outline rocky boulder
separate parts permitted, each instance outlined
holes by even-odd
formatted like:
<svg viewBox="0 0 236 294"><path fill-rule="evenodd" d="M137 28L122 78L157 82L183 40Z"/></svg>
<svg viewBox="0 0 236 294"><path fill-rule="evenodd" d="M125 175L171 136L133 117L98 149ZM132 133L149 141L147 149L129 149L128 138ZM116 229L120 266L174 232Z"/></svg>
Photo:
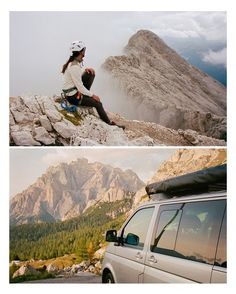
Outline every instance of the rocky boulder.
<svg viewBox="0 0 236 294"><path fill-rule="evenodd" d="M51 263L47 266L47 269L46 267L47 272L52 273L58 273L59 271L58 265L57 267L55 264Z"/></svg>
<svg viewBox="0 0 236 294"><path fill-rule="evenodd" d="M36 275L40 273L39 271L38 271L33 267L29 265L23 265L13 274L13 278L15 278L19 276L28 275Z"/></svg>
<svg viewBox="0 0 236 294"><path fill-rule="evenodd" d="M35 96L26 96L22 97L10 97L10 145L23 146L97 146L101 145L110 146L160 146L164 145L171 146L216 146L221 146L226 144L224 140L215 139L212 137L220 137L224 128L224 120L214 122L214 130L209 136L201 135L196 131L189 129L184 130L167 128L156 123L132 120L128 120L117 114L113 113L108 113L110 119L121 125L125 125L125 130L118 127L108 125L101 120L94 109L85 107L78 107L77 113L69 113L62 109L60 105L57 101L59 97ZM196 121L191 120L194 126ZM205 122L204 126L210 126L209 125Z"/></svg>

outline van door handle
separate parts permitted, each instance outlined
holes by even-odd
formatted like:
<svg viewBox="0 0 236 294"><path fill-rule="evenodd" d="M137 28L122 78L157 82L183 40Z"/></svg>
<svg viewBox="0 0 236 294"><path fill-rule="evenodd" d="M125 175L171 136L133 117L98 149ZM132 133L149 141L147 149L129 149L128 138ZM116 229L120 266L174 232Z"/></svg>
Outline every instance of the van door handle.
<svg viewBox="0 0 236 294"><path fill-rule="evenodd" d="M143 259L143 254L142 256L141 252L136 252L138 253L134 256L138 259Z"/></svg>
<svg viewBox="0 0 236 294"><path fill-rule="evenodd" d="M157 263L157 259L152 255L151 255L148 260L148 261L153 263Z"/></svg>

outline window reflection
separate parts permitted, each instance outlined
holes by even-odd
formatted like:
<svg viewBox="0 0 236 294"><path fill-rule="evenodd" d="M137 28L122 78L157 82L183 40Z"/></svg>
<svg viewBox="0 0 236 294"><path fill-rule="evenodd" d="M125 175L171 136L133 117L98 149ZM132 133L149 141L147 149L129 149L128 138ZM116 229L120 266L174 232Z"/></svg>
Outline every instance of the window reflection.
<svg viewBox="0 0 236 294"><path fill-rule="evenodd" d="M141 248L143 247L145 242L146 236L151 219L154 209L154 207L148 207L150 208L145 208L140 210L133 216L125 227L123 231L122 237L123 239L124 244L135 245L136 245L136 241L138 243L137 246Z"/></svg>
<svg viewBox="0 0 236 294"><path fill-rule="evenodd" d="M227 255L226 250L227 246L226 237L227 239L226 232L226 213L225 211L224 219L222 225L220 237L217 251L215 263L214 264L218 266L226 268L227 266Z"/></svg>
<svg viewBox="0 0 236 294"><path fill-rule="evenodd" d="M168 204L166 207L161 213L156 235L154 242L151 247L151 251L159 253L196 261L204 263L213 264L215 259L216 249L221 224L225 207L225 203L224 199L219 201L210 201L186 203L181 210L168 210Z"/></svg>
<svg viewBox="0 0 236 294"><path fill-rule="evenodd" d="M167 250L173 250L174 248L177 233L180 217L180 210L173 210L169 211L164 211L161 213L157 232L155 240L153 245L152 248L154 252L161 252L160 248Z"/></svg>

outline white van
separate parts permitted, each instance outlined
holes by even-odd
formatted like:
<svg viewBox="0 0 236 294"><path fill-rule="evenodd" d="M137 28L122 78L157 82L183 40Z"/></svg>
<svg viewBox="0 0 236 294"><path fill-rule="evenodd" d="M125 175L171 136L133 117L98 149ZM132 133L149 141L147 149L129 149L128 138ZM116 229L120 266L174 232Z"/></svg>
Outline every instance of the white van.
<svg viewBox="0 0 236 294"><path fill-rule="evenodd" d="M226 247L226 164L171 179L146 186L147 194L157 196L160 200L153 200L146 203L137 208L124 224L118 233L114 230L107 231L106 240L110 242L106 250L102 270L102 283L226 283L227 268Z"/></svg>

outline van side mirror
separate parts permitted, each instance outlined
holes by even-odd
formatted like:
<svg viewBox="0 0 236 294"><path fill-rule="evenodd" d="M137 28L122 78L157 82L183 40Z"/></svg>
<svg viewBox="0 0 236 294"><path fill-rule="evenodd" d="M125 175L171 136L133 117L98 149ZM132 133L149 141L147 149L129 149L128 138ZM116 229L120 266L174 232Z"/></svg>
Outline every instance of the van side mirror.
<svg viewBox="0 0 236 294"><path fill-rule="evenodd" d="M106 232L106 236L105 240L109 242L118 242L117 231L115 230L110 230Z"/></svg>

